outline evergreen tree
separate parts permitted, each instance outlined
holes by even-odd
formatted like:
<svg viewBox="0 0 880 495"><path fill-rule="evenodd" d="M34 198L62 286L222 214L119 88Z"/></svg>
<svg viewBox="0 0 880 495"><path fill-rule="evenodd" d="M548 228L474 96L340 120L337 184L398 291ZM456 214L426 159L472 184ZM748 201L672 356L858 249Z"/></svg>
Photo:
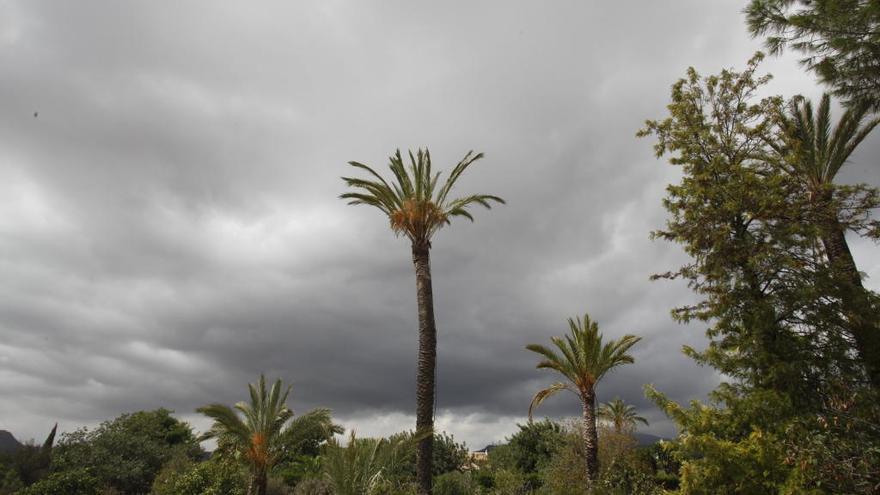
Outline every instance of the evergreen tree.
<svg viewBox="0 0 880 495"><path fill-rule="evenodd" d="M880 7L875 0L752 0L746 10L748 26L753 36L767 36L766 43L771 52L778 53L788 46L805 54L802 63L817 74L822 82L831 86L837 95L850 101L867 101L876 107L880 104L880 27Z"/></svg>
<svg viewBox="0 0 880 495"><path fill-rule="evenodd" d="M792 493L832 486L834 475L829 469L810 470L804 467L816 464L851 466L855 478L871 479L870 471L847 456L857 446L880 440L872 391L864 385L864 364L857 358L836 277L817 242L823 232L802 181L785 171L769 147L777 133L776 116L785 109L782 97L757 98L757 91L769 78L756 76L759 54L742 73L729 70L704 78L692 69L673 86L668 118L649 122L639 135L656 135L655 152L683 170L681 182L668 187L664 205L671 215L665 228L654 236L680 244L692 259L687 265L655 278L684 279L700 298L696 304L672 310L679 322L705 322L710 343L704 351L684 348L696 360L721 372L727 381L711 394L709 404L693 403L688 408L674 403L650 387L647 394L679 424L682 434L675 450L682 460L681 483L682 493ZM868 218L877 196L865 187L841 190L838 199L854 217ZM847 424L838 437L829 435L817 418L828 424ZM822 447L807 446L807 438L825 438ZM842 400L852 416L834 412Z"/></svg>

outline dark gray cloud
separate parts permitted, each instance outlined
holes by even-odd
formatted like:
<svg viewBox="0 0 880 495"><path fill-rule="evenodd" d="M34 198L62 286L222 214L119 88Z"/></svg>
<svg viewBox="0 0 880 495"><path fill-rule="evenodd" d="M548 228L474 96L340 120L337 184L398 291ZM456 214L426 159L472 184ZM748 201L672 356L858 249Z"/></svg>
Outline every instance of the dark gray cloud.
<svg viewBox="0 0 880 495"><path fill-rule="evenodd" d="M740 1L708 5L695 1L635 5L574 1L535 3L284 2L231 6L207 2L148 3L11 1L0 7L0 255L0 397L0 428L37 438L57 419L66 430L127 411L166 405L203 428L192 410L210 401L236 402L261 371L293 382L295 409L326 405L348 426L370 434L411 428L416 349L414 281L406 241L394 238L378 212L337 201L348 159L382 166L393 149L430 146L437 166L448 168L472 148L488 155L461 181L461 190L500 194L510 203L439 232L434 243L433 264L440 344L438 394L441 426L474 445L502 438L523 421L531 394L554 379L533 369L536 359L522 348L566 331L565 318L590 311L610 338L632 332L644 336L633 365L616 371L600 386L602 400L618 395L638 405L658 433L670 434L672 426L642 396L642 385L651 382L677 400L702 397L719 379L680 354L682 344L703 346L702 328L672 323L668 310L692 298L683 285L648 282L649 274L674 267L685 259L677 247L650 241L647 234L665 221L660 201L676 170L653 158L650 141L633 138L644 119L662 116L672 82L691 64L706 74L743 63L761 44L745 36ZM774 92L818 94L813 82L790 57L768 60ZM864 147L846 178L878 182L871 168L880 146L874 137ZM856 243L856 255L874 287L880 277L880 261L872 244ZM547 402L542 412L552 416L576 415L576 403L562 398Z"/></svg>

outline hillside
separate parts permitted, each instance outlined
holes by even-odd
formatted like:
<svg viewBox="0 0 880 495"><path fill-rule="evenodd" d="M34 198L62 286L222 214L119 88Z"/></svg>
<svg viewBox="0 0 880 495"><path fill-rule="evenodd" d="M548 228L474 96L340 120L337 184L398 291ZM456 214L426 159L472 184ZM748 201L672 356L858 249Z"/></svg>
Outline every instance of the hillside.
<svg viewBox="0 0 880 495"><path fill-rule="evenodd" d="M21 445L15 438L11 433L5 430L0 430L0 454L9 454L14 452L19 449Z"/></svg>

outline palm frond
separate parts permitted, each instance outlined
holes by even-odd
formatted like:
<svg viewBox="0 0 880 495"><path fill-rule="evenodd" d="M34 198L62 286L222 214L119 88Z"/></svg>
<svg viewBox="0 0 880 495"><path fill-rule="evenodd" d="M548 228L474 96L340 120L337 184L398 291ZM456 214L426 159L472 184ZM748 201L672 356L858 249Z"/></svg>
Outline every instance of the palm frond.
<svg viewBox="0 0 880 495"><path fill-rule="evenodd" d="M570 382L568 389L574 391L584 401L592 401L596 384L611 370L621 365L634 362L634 358L627 352L642 338L631 335L626 335L620 339L604 342L597 323L586 314L581 318L568 318L569 334L559 337L552 337L551 342L556 349L537 344L527 345L526 349L539 354L543 358L536 367L557 371ZM558 391L552 387L541 391L534 398L530 411L547 397Z"/></svg>
<svg viewBox="0 0 880 495"><path fill-rule="evenodd" d="M473 216L468 208L476 204L490 209L493 202L503 204L504 200L498 196L483 194L475 194L450 200L448 196L454 184L470 164L483 156L470 152L457 164L444 184L438 189L441 173L432 171L431 155L428 150L419 149L416 153L408 152L409 164L405 163L399 149L389 159L389 166L393 179L388 181L372 168L362 163L353 161L348 164L367 173L371 178L341 177L347 186L353 189L340 195L340 199L346 199L350 205L367 205L375 207L388 216L393 231L399 235L406 235L414 244L430 246L430 241L434 234L454 217L463 217L473 221Z"/></svg>
<svg viewBox="0 0 880 495"><path fill-rule="evenodd" d="M530 404L528 414L529 420L531 421L533 417L533 412L543 401L561 391L566 390L572 390L567 384L561 382L557 382L538 392L533 398Z"/></svg>

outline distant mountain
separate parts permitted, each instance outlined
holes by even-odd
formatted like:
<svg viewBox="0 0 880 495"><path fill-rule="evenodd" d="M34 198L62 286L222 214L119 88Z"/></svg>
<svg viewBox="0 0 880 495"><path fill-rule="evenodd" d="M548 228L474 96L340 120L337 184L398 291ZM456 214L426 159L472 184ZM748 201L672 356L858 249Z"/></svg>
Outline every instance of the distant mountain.
<svg viewBox="0 0 880 495"><path fill-rule="evenodd" d="M634 436L638 442L638 446L649 446L654 444L662 440L669 440L669 439L651 434L636 432Z"/></svg>
<svg viewBox="0 0 880 495"><path fill-rule="evenodd" d="M11 433L5 430L0 430L0 454L9 454L13 453L18 450L22 446L14 437Z"/></svg>

